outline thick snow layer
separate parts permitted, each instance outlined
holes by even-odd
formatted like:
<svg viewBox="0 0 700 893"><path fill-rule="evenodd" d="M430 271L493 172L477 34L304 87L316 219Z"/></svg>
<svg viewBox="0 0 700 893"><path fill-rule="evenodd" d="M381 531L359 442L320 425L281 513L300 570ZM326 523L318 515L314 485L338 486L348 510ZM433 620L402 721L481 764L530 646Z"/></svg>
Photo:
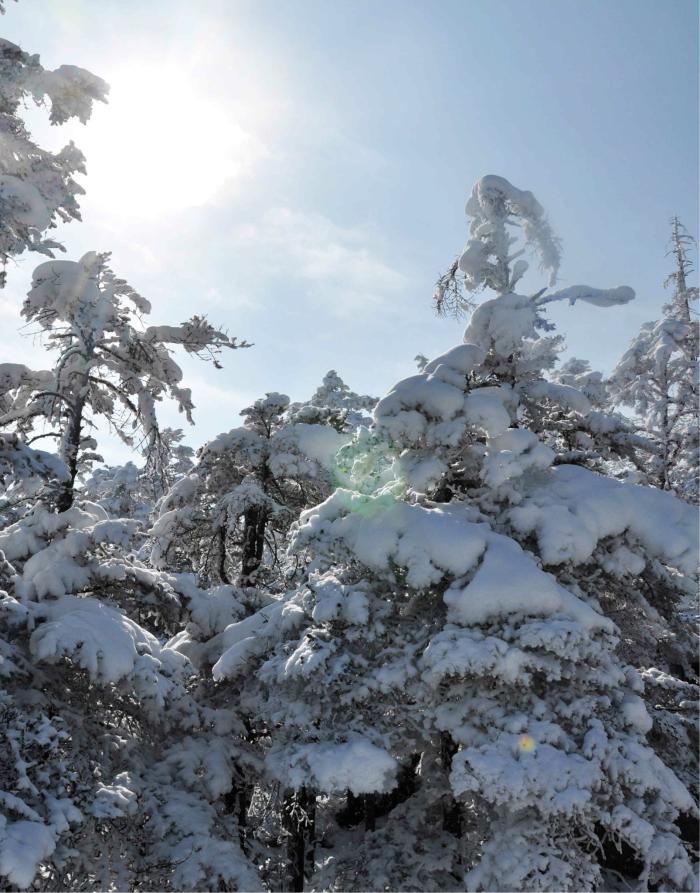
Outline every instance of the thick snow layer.
<svg viewBox="0 0 700 893"><path fill-rule="evenodd" d="M58 514L50 512L42 505L37 505L30 514L0 532L0 547L9 561L35 555L45 547L47 538L55 536L69 529L71 533L86 530L101 519L75 506L65 512Z"/></svg>
<svg viewBox="0 0 700 893"><path fill-rule="evenodd" d="M446 572L459 577L472 568L485 549L489 527L469 522L470 510L464 506L447 505L433 508L407 504L388 495L366 496L339 489L323 503L302 514L299 528L294 539L295 548L302 548L308 543L318 549L325 539L330 550L336 550L341 543L351 556L369 568L390 575L393 564L406 569L406 585L418 589L438 583Z"/></svg>
<svg viewBox="0 0 700 893"><path fill-rule="evenodd" d="M499 678L510 683L519 681L524 683L528 678L524 672L531 662L530 656L521 649L510 646L501 639L485 635L478 630L448 626L432 638L421 659L424 679L434 685L447 676L485 676Z"/></svg>
<svg viewBox="0 0 700 893"><path fill-rule="evenodd" d="M11 884L22 889L30 888L40 862L50 856L56 846L55 833L43 823L32 821L22 821L6 823L4 817L0 816L0 874L6 877Z"/></svg>
<svg viewBox="0 0 700 893"><path fill-rule="evenodd" d="M210 640L206 647L206 656L211 661L218 657L212 669L213 679L218 680L233 677L244 670L251 659L264 653L280 632L289 632L297 627L304 617L304 613L291 597L269 604L245 619L227 626L224 631Z"/></svg>
<svg viewBox="0 0 700 893"><path fill-rule="evenodd" d="M133 815L137 809L137 794L133 789L133 784L128 773L122 773L114 779L114 783L107 785L102 784L98 786L93 802L90 807L90 813L97 818L108 819Z"/></svg>
<svg viewBox="0 0 700 893"><path fill-rule="evenodd" d="M201 636L208 637L216 635L241 618L245 611L240 599L242 592L231 585L221 585L205 590L196 585L194 575L187 574L167 575L166 578L175 591L185 597L190 617L190 629L193 625Z"/></svg>
<svg viewBox="0 0 700 893"><path fill-rule="evenodd" d="M484 358L484 352L474 344L459 344L426 363L421 372L429 374L433 373L440 377L439 373L442 367L465 376L480 364Z"/></svg>
<svg viewBox="0 0 700 893"><path fill-rule="evenodd" d="M464 393L462 389L426 374L421 373L398 382L386 397L380 400L375 410L375 419L381 424L387 427L388 419L410 411L421 416L422 425L425 425L425 417L438 421L449 421L462 410L464 402Z"/></svg>
<svg viewBox="0 0 700 893"><path fill-rule="evenodd" d="M637 695L631 693L624 696L621 707L622 713L626 724L633 727L643 734L645 734L651 730L653 722L648 712L644 701Z"/></svg>
<svg viewBox="0 0 700 893"><path fill-rule="evenodd" d="M460 268L464 272L471 287L476 288L488 281L491 286L497 284L488 280L489 267L497 269L504 264L489 264L489 258L503 262L508 258L510 245L514 239L506 234L505 225L515 222L521 226L525 246L534 249L539 258L541 267L549 272L549 285L555 282L560 260L559 242L550 229L542 207L531 192L517 188L504 178L496 175L485 175L475 184L466 206L466 214L473 219L470 228L472 237L459 261ZM511 284L521 277L527 267L526 261L519 261L514 268ZM508 284L497 277L498 286Z"/></svg>
<svg viewBox="0 0 700 893"><path fill-rule="evenodd" d="M349 789L355 795L390 790L393 784L398 767L396 760L386 751L365 738L358 738L342 743L329 743L300 745L280 752L272 751L267 759L268 766L279 779L294 788L310 785L323 793L343 792Z"/></svg>
<svg viewBox="0 0 700 893"><path fill-rule="evenodd" d="M401 381L375 407L375 423L378 430L389 435L396 445L416 445L422 441L428 446L457 445L467 425L482 429L491 436L497 436L510 426L510 417L505 405L512 400L512 391L507 387L484 387L467 392L467 373L483 359L483 351L472 344L463 344L451 349L427 364L422 372Z"/></svg>
<svg viewBox="0 0 700 893"><path fill-rule="evenodd" d="M628 303L636 297L633 289L627 286L621 286L609 289L600 289L585 285L575 285L545 295L537 301L539 305L561 300L567 300L572 306L579 300L601 307L608 307Z"/></svg>
<svg viewBox="0 0 700 893"><path fill-rule="evenodd" d="M339 449L351 440L350 433L341 433L329 425L317 425L301 423L296 423L291 427L299 450L303 455L315 460L328 469L333 467L335 457Z"/></svg>
<svg viewBox="0 0 700 893"><path fill-rule="evenodd" d="M619 482L577 466L561 466L550 469L545 481L526 488L522 504L510 510L510 521L520 534L536 534L543 562L554 565L569 561L579 564L590 559L599 542L607 537L625 534L641 542L648 555L689 574L696 573L698 533L698 518L695 508L666 492L652 488Z"/></svg>
<svg viewBox="0 0 700 893"><path fill-rule="evenodd" d="M88 252L77 262L65 260L54 260L43 263L36 267L33 272L32 287L28 293L24 311L25 315L45 310L55 312L60 319L66 319L79 305L92 308L94 316L92 322L94 330L99 333L104 321L99 319L98 307L100 296L97 279L100 262L96 252ZM107 302L102 302L102 313L107 309Z"/></svg>
<svg viewBox="0 0 700 893"><path fill-rule="evenodd" d="M465 586L454 584L444 593L444 600L448 607L448 619L467 627L513 614L541 616L562 615L575 620L588 630L601 629L613 632L614 624L558 584L553 576L542 571L533 558L511 539L492 533L487 538L488 548L472 580Z"/></svg>
<svg viewBox="0 0 700 893"><path fill-rule="evenodd" d="M508 356L519 350L524 339L534 339L538 337L535 325L537 321L537 308L530 297L509 293L484 302L475 310L464 333L464 343L478 345L484 351L494 350L499 355Z"/></svg>
<svg viewBox="0 0 700 893"><path fill-rule="evenodd" d="M496 742L479 747L466 748L458 753L452 760L451 782L456 795L471 791L486 791L489 800L496 804L508 804L508 808L514 812L535 802L541 814L572 816L589 804L593 796L593 790L601 781L603 773L599 764L576 753L568 753L555 742L551 744L539 741L539 736L531 735L536 746L532 752L522 753L519 748L520 735L503 733Z"/></svg>
<svg viewBox="0 0 700 893"><path fill-rule="evenodd" d="M312 617L317 623L321 623L334 620L343 620L349 623L361 625L365 624L369 617L369 607L367 597L359 587L352 587L341 584L333 574L326 574L319 578L312 577L310 584L315 596L315 605L312 612Z"/></svg>
<svg viewBox="0 0 700 893"><path fill-rule="evenodd" d="M521 390L533 400L549 400L553 403L574 411L584 416L591 412L592 406L588 398L577 388L569 385L546 381L542 379L532 382L527 382Z"/></svg>
<svg viewBox="0 0 700 893"><path fill-rule="evenodd" d="M499 202L505 200L510 204L512 210L521 215L532 219L541 218L544 214L544 210L531 191L521 190L511 184L507 179L497 175L490 174L482 177L474 185L465 209L468 216L473 217L493 217Z"/></svg>
<svg viewBox="0 0 700 893"><path fill-rule="evenodd" d="M489 487L496 488L507 481L520 477L529 470L548 468L554 459L554 451L540 441L534 433L525 428L509 429L499 436L489 439L481 473L484 480Z"/></svg>
<svg viewBox="0 0 700 893"><path fill-rule="evenodd" d="M48 388L54 380L54 373L46 370L35 371L22 364L10 363L0 363L0 394L4 394L8 391L19 388L24 385L38 389Z"/></svg>
<svg viewBox="0 0 700 893"><path fill-rule="evenodd" d="M40 660L54 662L65 656L88 671L91 679L102 684L117 682L124 677L144 670L151 662L157 669L163 662L169 670L182 666L185 659L168 649L162 649L155 637L117 610L109 607L94 599L65 595L59 599L42 603L38 610L43 619L32 634L30 641L32 653Z"/></svg>
<svg viewBox="0 0 700 893"><path fill-rule="evenodd" d="M560 585L553 576L541 570L534 558L511 539L492 532L487 525L470 521L470 509L462 504L429 507L410 505L386 495L369 497L338 489L326 502L302 515L293 545L298 549L310 544L317 553L324 550L337 559L341 544L350 558L392 579L395 567L405 570L405 582L410 588L421 589L438 583L447 575L458 578L444 594L450 621L467 626L514 614L540 616L560 615L577 621L587 630L602 629L612 632L615 625ZM323 615L338 616L341 606L340 592L329 580L327 598L322 597L319 609ZM468 584L459 580L479 565Z"/></svg>
<svg viewBox="0 0 700 893"><path fill-rule="evenodd" d="M504 433L510 425L510 416L503 403L511 398L511 393L508 388L492 387L486 387L471 391L466 397L464 403L464 412L467 421L475 427L483 429L485 433L491 437L495 437Z"/></svg>

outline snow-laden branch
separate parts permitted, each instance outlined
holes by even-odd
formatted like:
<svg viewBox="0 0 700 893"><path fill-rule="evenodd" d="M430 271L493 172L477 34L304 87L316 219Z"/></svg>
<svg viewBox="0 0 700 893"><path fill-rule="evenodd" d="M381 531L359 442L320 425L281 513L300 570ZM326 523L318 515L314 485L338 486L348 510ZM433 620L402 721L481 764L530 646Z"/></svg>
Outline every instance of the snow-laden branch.
<svg viewBox="0 0 700 893"><path fill-rule="evenodd" d="M600 289L585 285L575 285L536 298L535 303L539 306L560 301L568 301L570 305L574 305L578 300L600 307L608 307L628 303L635 299L635 291L630 287L624 286L608 289Z"/></svg>

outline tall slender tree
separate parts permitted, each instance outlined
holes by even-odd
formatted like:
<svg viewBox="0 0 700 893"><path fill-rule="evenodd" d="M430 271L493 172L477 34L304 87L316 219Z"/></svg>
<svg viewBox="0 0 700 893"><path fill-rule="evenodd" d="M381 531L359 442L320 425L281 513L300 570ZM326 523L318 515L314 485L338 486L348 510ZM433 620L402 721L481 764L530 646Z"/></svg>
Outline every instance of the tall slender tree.
<svg viewBox="0 0 700 893"><path fill-rule="evenodd" d="M647 469L647 480L662 489L672 490L683 498L697 502L699 493L700 455L700 440L697 415L699 391L698 382L698 320L693 305L698 297L698 289L688 282L693 269L689 256L694 240L675 216L671 222L672 231L668 254L674 258L675 268L663 284L672 288L672 299L664 306L662 318L644 324L616 366L610 378L609 386L616 402L633 410L642 433L656 445L656 452Z"/></svg>

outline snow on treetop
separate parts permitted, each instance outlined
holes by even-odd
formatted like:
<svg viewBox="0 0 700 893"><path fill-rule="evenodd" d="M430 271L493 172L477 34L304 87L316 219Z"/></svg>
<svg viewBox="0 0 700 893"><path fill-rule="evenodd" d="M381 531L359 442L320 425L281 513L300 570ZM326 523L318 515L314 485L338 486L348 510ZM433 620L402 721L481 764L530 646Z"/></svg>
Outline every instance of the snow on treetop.
<svg viewBox="0 0 700 893"><path fill-rule="evenodd" d="M524 253L524 248L510 255L509 250L515 239L506 229L506 225L520 225L526 247L533 250L539 259L542 269L549 273L549 285L555 284L560 262L560 246L547 221L542 207L531 192L518 189L503 177L488 174L476 182L466 206L466 213L472 220L470 227L471 238L459 260L459 267L465 275L468 289L475 290L487 285L501 293L512 289L528 268L527 262L520 260L510 269L510 263Z"/></svg>
<svg viewBox="0 0 700 893"><path fill-rule="evenodd" d="M510 213L535 219L544 217L544 210L531 191L517 189L506 179L497 175L486 175L475 183L465 208L467 215L473 218L481 217L496 219L503 214L503 204L507 205Z"/></svg>
<svg viewBox="0 0 700 893"><path fill-rule="evenodd" d="M50 120L52 124L61 124L75 116L84 124L91 117L93 101L106 102L110 87L103 79L78 66L65 64L52 71L43 70L30 80L29 85L35 100L41 104L45 95L51 102Z"/></svg>

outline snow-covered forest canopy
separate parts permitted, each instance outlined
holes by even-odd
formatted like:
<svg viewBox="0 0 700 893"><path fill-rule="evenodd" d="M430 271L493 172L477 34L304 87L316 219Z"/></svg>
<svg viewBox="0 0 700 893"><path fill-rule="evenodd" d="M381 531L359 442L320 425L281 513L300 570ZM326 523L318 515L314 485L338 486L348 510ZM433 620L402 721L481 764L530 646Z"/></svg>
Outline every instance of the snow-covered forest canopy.
<svg viewBox="0 0 700 893"><path fill-rule="evenodd" d="M492 173L455 189L454 202L466 201L466 243L457 256L447 244L432 299L436 314L452 321L454 343L435 356L406 357L414 373L368 395L331 368L304 399L278 391L260 393L212 439L197 439L197 388L189 379L192 357L225 387L245 354L266 351L265 331L232 333L203 313L195 294L184 320L164 301L148 300L102 244L75 257L61 251L65 226L80 227L85 157L74 143L54 152L36 143L27 122L34 105L59 129L110 100L107 82L75 64L45 68L35 50L0 39L0 284L9 294L22 260L34 269L20 309L23 326L42 347L43 368L29 367L22 353L0 359L0 887L10 890L691 891L698 886L698 502L700 498L699 349L694 221L668 220L667 279L642 286L659 294L655 318L639 327L624 324L636 290L616 280L579 284L555 227L534 193ZM554 305L619 326L619 359L610 372L569 354L551 313ZM121 464L104 462L103 453L116 439L131 458ZM164 421L168 405L182 414L182 429Z"/></svg>

